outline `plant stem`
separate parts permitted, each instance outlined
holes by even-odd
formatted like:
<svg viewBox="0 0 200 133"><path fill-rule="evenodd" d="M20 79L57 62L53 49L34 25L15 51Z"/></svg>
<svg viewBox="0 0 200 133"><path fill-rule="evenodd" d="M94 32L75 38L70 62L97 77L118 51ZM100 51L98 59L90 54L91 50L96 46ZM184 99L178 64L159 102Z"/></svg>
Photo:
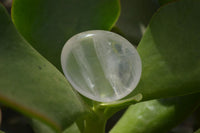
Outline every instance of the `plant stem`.
<svg viewBox="0 0 200 133"><path fill-rule="evenodd" d="M105 126L108 118L106 117L105 117L104 113L104 109L100 109L98 108L99 102L94 102L93 105L92 109L91 107L91 111L90 113L85 119L84 124L85 122L84 127L85 127L83 133L105 133Z"/></svg>
<svg viewBox="0 0 200 133"><path fill-rule="evenodd" d="M98 110L102 110L100 109L104 110L103 113L104 113L104 117L109 118L114 114L120 110L125 108L133 104L135 104L142 100L142 93L141 95L140 93L130 98L121 100L108 103L102 103L97 106Z"/></svg>
<svg viewBox="0 0 200 133"><path fill-rule="evenodd" d="M119 107L128 106L132 104L134 104L142 100L142 94L138 93L140 94L138 94L133 97L127 99L111 102L107 103L103 103L99 104L99 108L100 108L111 107L109 108L114 107L112 108L116 107Z"/></svg>
<svg viewBox="0 0 200 133"><path fill-rule="evenodd" d="M105 133L105 129L106 119L105 119L94 117L91 118L91 117L87 119L86 120L86 124L85 122L86 126L85 124L85 129L83 133Z"/></svg>

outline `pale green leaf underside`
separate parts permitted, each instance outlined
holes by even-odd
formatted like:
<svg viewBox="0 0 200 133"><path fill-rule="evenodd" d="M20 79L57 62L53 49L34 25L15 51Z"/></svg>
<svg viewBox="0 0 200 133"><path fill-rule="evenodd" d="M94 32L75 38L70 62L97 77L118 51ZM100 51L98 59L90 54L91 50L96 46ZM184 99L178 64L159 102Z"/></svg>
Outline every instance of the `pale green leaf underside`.
<svg viewBox="0 0 200 133"><path fill-rule="evenodd" d="M67 127L74 122L77 117L84 111L84 108L78 97L72 90L70 86L64 76L51 64L44 58L25 41L18 33L14 27L9 17L4 8L0 4L0 70L0 101L5 104L19 111L24 113L29 116L37 118L48 124L58 131Z"/></svg>
<svg viewBox="0 0 200 133"><path fill-rule="evenodd" d="M131 106L128 109L111 131L110 133L161 133L165 133L186 118L200 103L200 94L198 93L196 94L179 97L165 99L157 100L152 100L144 102L139 103Z"/></svg>
<svg viewBox="0 0 200 133"><path fill-rule="evenodd" d="M32 123L34 131L36 132L34 133L55 133L55 131L54 131L43 123L39 122L41 121L33 120L33 123ZM63 133L81 133L79 130L78 126L75 124L77 123L73 123L73 124L62 132Z"/></svg>

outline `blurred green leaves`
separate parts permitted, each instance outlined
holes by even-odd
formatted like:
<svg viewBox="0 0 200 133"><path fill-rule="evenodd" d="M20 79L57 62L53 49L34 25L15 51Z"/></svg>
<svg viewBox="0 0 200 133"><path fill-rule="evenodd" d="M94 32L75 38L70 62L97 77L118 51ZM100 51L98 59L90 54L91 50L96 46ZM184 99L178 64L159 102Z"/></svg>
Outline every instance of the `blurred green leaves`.
<svg viewBox="0 0 200 133"><path fill-rule="evenodd" d="M198 129L198 130L193 133L200 133L200 129Z"/></svg>
<svg viewBox="0 0 200 133"><path fill-rule="evenodd" d="M117 20L116 26L119 30L123 36L131 42L132 44L137 45L141 39L151 18L156 11L159 7L159 5L157 1L155 0L121 0L121 14L118 21Z"/></svg>
<svg viewBox="0 0 200 133"><path fill-rule="evenodd" d="M141 80L138 86L130 96L133 96L142 93L144 100L153 99L197 93L197 94L163 100L155 100L144 102L131 106L123 117L111 132L115 133L119 129L120 132L146 132L146 130L153 132L157 132L162 128L166 130L170 128L180 121L194 109L199 104L199 100L200 76L200 38L200 24L200 0L182 0L167 4L167 0L159 1L163 5L153 16L147 29L146 27L151 17L158 7L158 3L153 0L122 0L122 15L116 25L120 32L130 41L136 44L139 43L138 50L141 56L143 67L143 71ZM44 132L49 131L55 132L46 125L42 126L44 123L51 126L58 132L68 127L80 116L86 111L85 107L78 95L73 91L68 83L61 73L26 42L18 33L11 22L9 16L1 6L0 9L0 63L0 82L0 102L43 122L38 127L38 131ZM63 44L73 35L82 31L98 29L109 30L113 27L119 16L120 6L118 0L88 0L84 1L78 0L59 0L55 1L51 0L15 0L13 4L12 15L12 19L20 34L24 36L27 41L60 70L60 54ZM73 125L65 132L76 132L78 127ZM108 116L117 110L108 108L104 113L108 112ZM87 100L92 105L93 101ZM145 34L142 33L146 30Z"/></svg>
<svg viewBox="0 0 200 133"><path fill-rule="evenodd" d="M2 116L1 107L0 109L0 125L1 127L2 120Z"/></svg>
<svg viewBox="0 0 200 133"><path fill-rule="evenodd" d="M177 1L175 0L158 0L160 4L160 5L164 5L174 1Z"/></svg>

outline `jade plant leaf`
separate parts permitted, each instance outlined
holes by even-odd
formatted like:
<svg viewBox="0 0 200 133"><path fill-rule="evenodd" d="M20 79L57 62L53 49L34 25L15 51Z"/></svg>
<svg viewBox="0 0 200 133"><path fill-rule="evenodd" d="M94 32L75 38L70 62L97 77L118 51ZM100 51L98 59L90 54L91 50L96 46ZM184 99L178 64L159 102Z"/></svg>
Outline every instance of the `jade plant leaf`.
<svg viewBox="0 0 200 133"><path fill-rule="evenodd" d="M142 63L142 74L141 79L139 84L132 94L133 95L140 93L143 95L143 99L151 99L167 97L194 93L200 91L200 51L199 53L200 45L200 30L199 32L200 26L200 0L182 0L170 3L165 6L161 7L158 11L153 17L137 49L141 57Z"/></svg>
<svg viewBox="0 0 200 133"><path fill-rule="evenodd" d="M73 124L62 133L81 133L81 132L78 127L76 123Z"/></svg>
<svg viewBox="0 0 200 133"><path fill-rule="evenodd" d="M55 131L50 128L50 127L39 121L35 119L32 119L32 123L31 124L33 129L35 133L57 133Z"/></svg>
<svg viewBox="0 0 200 133"><path fill-rule="evenodd" d="M35 133L56 133L56 132L43 123L41 123L41 122L34 119L32 122L33 128ZM75 124L77 123L73 123L73 124L63 131L62 133L81 133L79 130L78 126Z"/></svg>
<svg viewBox="0 0 200 133"><path fill-rule="evenodd" d="M14 23L19 31L32 46L37 50L52 63L60 69L61 69L60 64L60 58L61 50L67 40L72 36L83 31L96 29L109 30L111 29L117 20L120 11L119 0L55 0L22 0L16 0L13 2L12 13L12 19Z"/></svg>
<svg viewBox="0 0 200 133"><path fill-rule="evenodd" d="M159 5L157 1L155 0L121 0L121 14L118 21L117 20L116 27L118 28L122 35L126 37L129 41L135 45L138 45L139 41L140 41L145 30L152 16L156 11L159 7Z"/></svg>
<svg viewBox="0 0 200 133"><path fill-rule="evenodd" d="M80 100L78 95L73 91L65 78L56 68L43 57L34 49L19 35L14 26L9 16L4 8L0 4L0 70L0 102L21 112L31 117L33 117L42 121L58 131L64 129L74 122L78 116L85 112L85 109Z"/></svg>
<svg viewBox="0 0 200 133"><path fill-rule="evenodd" d="M170 98L167 99L153 100L143 102L130 106L128 109L111 131L110 133L160 133L164 133L169 130L175 126L183 120L194 110L199 106L200 102L200 93L189 95L188 95L180 97Z"/></svg>

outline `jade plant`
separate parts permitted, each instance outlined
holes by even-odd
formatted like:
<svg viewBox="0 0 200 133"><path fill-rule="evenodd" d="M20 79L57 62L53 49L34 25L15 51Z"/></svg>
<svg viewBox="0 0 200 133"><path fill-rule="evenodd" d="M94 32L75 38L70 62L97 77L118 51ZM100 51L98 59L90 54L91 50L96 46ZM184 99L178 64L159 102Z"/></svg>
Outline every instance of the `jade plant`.
<svg viewBox="0 0 200 133"><path fill-rule="evenodd" d="M200 0L108 0L14 0L12 4L11 16L0 3L0 100L1 104L14 110L29 118L29 121L35 133L104 133L107 121L120 110L127 109L119 120L109 131L111 133L164 133L169 131L188 117L191 113L197 109L200 104L200 21ZM89 30L97 31L98 30L111 31L121 35L136 47L141 59L141 77L136 87L127 95L118 99L103 101L92 98L77 92L75 86L65 78L61 65L61 51L66 42L73 36L77 34ZM199 131L197 126L192 132ZM122 75L126 72L119 69ZM90 53L90 47L85 51ZM72 67L74 62L68 62ZM98 76L99 71L97 71L95 76ZM110 56L103 56L105 58L110 58ZM74 72L67 69L71 74ZM105 40L103 37L99 40ZM80 89L84 88L79 85ZM4 116L3 112L0 116ZM135 59L125 56L130 59Z"/></svg>

